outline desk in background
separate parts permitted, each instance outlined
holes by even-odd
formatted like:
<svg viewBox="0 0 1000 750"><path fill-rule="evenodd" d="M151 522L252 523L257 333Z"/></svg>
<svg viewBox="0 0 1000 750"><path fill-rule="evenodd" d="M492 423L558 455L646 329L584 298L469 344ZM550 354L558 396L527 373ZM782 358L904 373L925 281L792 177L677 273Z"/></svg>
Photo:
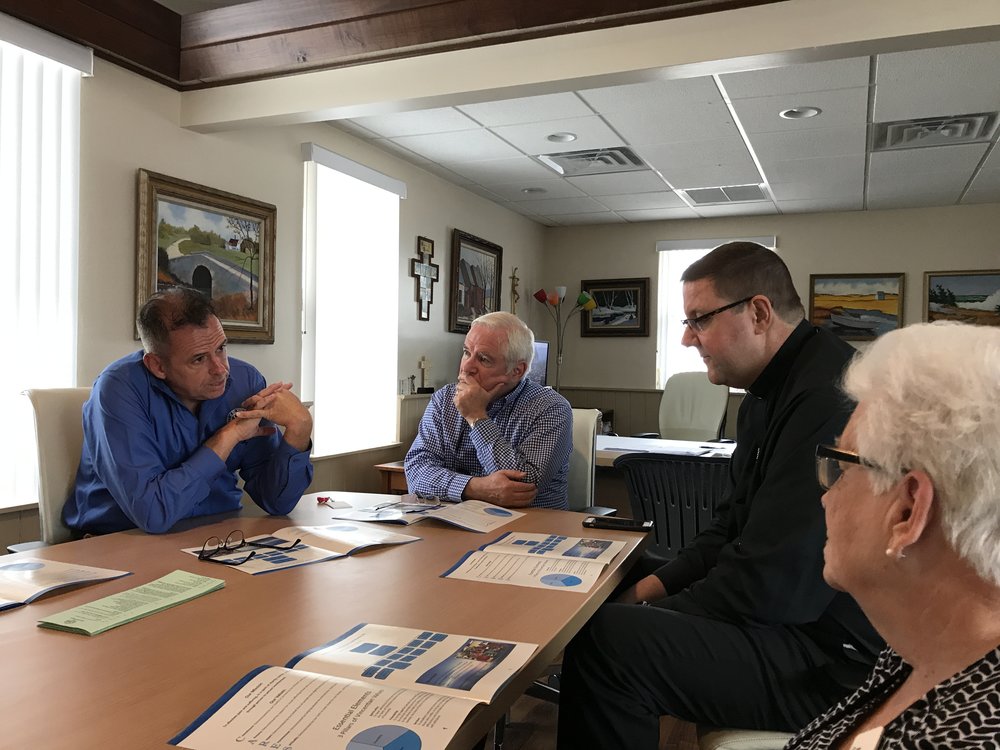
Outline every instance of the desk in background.
<svg viewBox="0 0 1000 750"><path fill-rule="evenodd" d="M237 517L198 519L184 523L186 530L156 536L133 531L92 538L4 557L6 564L31 556L132 571L135 575L42 598L29 605L0 614L0 640L4 645L4 675L9 696L0 707L5 747L167 750L166 741L193 720L248 671L263 664L282 664L305 649L323 644L362 621L540 644L532 659L500 692L492 704L475 708L449 746L453 750L472 747L552 661L618 584L639 555L647 537L634 533L587 529L586 536L625 540L626 547L605 571L591 593L579 594L439 578L460 556L508 530L583 535L580 513L534 509L494 534L477 534L427 520L405 530L422 538L421 542L360 552L349 557L258 576L197 560L179 549L199 545L208 537L241 528L248 537L290 525L333 523L328 510L316 506L315 494L305 496L290 518L253 517L256 507ZM38 618L144 584L178 568L226 580L224 589L92 638L37 628ZM323 492L334 499L354 493ZM367 495L376 502L395 498Z"/></svg>
<svg viewBox="0 0 1000 750"><path fill-rule="evenodd" d="M407 484L404 472L404 461L394 461L392 462L377 464L373 467L380 472L381 484L381 489L384 494L406 494L408 490Z"/></svg>

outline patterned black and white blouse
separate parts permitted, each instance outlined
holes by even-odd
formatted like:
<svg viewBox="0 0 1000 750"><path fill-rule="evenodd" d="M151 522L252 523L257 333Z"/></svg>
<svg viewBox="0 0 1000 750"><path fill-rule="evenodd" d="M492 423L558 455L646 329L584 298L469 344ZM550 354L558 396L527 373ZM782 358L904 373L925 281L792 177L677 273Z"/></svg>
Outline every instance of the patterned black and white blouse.
<svg viewBox="0 0 1000 750"><path fill-rule="evenodd" d="M936 686L886 725L877 746L878 750L929 750L1000 749L1000 646L965 669ZM786 750L827 750L843 740L903 682L912 671L912 667L890 648L886 648L880 655L873 671L859 689L809 724L786 745Z"/></svg>

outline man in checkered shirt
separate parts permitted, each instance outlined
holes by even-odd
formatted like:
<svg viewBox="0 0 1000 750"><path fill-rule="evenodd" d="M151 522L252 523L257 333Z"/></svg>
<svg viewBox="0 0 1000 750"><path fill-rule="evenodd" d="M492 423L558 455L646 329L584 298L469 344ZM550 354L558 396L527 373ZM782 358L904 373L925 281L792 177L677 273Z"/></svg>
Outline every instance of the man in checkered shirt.
<svg viewBox="0 0 1000 750"><path fill-rule="evenodd" d="M416 438L405 459L405 472L409 491L454 502L475 499L507 507L538 507L567 509L568 460L572 449L572 412L569 403L558 393L525 378L533 357L533 333L519 318L507 312L493 312L474 320L466 337L457 382L439 389L433 396L421 420Z"/></svg>

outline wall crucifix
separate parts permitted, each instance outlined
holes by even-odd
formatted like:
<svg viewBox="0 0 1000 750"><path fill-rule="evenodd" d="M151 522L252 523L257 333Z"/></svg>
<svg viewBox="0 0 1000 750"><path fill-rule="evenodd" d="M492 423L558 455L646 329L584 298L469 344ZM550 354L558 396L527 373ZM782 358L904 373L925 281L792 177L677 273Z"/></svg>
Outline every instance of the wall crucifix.
<svg viewBox="0 0 1000 750"><path fill-rule="evenodd" d="M430 306L433 301L433 284L439 280L439 266L431 262L434 250L434 242L426 237L417 236L417 259L411 259L410 274L416 280L416 300L418 304L418 319L427 322L430 318Z"/></svg>

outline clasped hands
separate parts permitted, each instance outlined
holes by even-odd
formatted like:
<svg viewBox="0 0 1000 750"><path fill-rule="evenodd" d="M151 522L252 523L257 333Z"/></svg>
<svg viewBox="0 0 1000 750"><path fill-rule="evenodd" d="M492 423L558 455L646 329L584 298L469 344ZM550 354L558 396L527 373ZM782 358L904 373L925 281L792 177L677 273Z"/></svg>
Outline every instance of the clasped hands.
<svg viewBox="0 0 1000 750"><path fill-rule="evenodd" d="M235 440L234 444L255 437L271 435L277 430L274 426L262 424L261 419L284 428L284 439L294 448L301 451L307 449L311 440L312 418L307 409L291 391L292 384L279 381L271 384L245 400L241 405L244 410L235 413L233 419L220 429L216 436L225 435Z"/></svg>

